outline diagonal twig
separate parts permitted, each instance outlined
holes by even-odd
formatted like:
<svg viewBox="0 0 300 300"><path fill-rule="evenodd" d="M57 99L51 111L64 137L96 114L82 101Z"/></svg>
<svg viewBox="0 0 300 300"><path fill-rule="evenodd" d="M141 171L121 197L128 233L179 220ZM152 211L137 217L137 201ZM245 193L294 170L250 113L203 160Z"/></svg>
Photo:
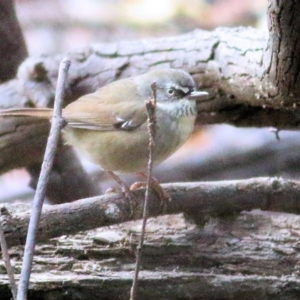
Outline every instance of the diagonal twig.
<svg viewBox="0 0 300 300"><path fill-rule="evenodd" d="M61 129L63 125L62 112L62 106L64 95L65 82L70 65L70 60L64 58L61 63L59 70L55 100L51 127L43 161L40 175L35 195L33 202L32 211L29 224L25 247L22 267L18 289L17 300L22 300L27 299L27 294L32 264L37 232L38 226L46 191L47 184L51 170L55 154L59 139Z"/></svg>
<svg viewBox="0 0 300 300"><path fill-rule="evenodd" d="M141 235L140 240L137 249L136 263L135 268L134 277L131 289L130 296L130 300L134 300L135 299L137 287L141 256L142 254L142 249L144 241L145 232L147 220L147 208L149 200L149 193L151 180L152 176L153 158L153 153L155 145L154 141L156 132L156 90L156 82L151 83L151 87L153 94L153 99L147 100L146 102L146 106L148 117L148 123L149 145L149 153L147 171L147 180L146 185L145 196L143 204L143 213Z"/></svg>

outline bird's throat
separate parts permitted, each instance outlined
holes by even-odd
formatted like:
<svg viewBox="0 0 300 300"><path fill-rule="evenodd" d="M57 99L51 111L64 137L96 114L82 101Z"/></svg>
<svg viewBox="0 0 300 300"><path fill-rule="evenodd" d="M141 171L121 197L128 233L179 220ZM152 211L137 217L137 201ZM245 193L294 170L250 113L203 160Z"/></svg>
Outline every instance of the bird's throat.
<svg viewBox="0 0 300 300"><path fill-rule="evenodd" d="M197 112L196 109L196 105L195 101L190 100L186 99L184 99L174 102L157 102L157 109L162 111L162 112L175 118L189 116L196 116Z"/></svg>

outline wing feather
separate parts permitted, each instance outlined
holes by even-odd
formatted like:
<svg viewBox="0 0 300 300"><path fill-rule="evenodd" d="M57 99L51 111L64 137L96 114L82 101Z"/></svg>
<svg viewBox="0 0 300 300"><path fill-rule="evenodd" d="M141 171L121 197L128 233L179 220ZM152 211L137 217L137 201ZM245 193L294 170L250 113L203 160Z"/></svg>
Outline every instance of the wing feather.
<svg viewBox="0 0 300 300"><path fill-rule="evenodd" d="M145 103L141 101L131 81L131 78L116 82L101 88L94 93L83 96L76 101L68 105L63 111L63 116L67 122L67 126L74 128L105 131L118 130L126 130L128 131L136 129L146 122L147 118ZM121 93L125 87L129 97L124 102L124 97ZM132 89L128 87L132 85Z"/></svg>

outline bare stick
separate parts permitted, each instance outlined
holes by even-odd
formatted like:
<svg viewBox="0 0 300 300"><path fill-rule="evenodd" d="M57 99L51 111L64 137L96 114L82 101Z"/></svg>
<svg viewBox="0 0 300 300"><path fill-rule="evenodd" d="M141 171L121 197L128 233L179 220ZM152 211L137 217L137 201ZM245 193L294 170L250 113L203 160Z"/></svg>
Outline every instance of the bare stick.
<svg viewBox="0 0 300 300"><path fill-rule="evenodd" d="M17 298L17 286L15 281L13 269L10 262L10 258L6 241L2 226L2 224L0 221L0 241L2 254L3 260L4 261L10 284L10 286L13 297L14 300Z"/></svg>
<svg viewBox="0 0 300 300"><path fill-rule="evenodd" d="M42 165L39 179L35 195L33 202L32 211L29 224L25 247L22 267L18 289L17 300L22 300L27 299L27 294L32 264L37 232L38 226L46 191L47 184L51 170L63 123L62 114L62 106L64 95L64 88L67 75L70 65L70 61L67 59L63 59L60 65L58 76L57 86L51 127L49 136Z"/></svg>
<svg viewBox="0 0 300 300"><path fill-rule="evenodd" d="M140 263L142 253L142 249L144 241L145 232L147 220L147 208L149 200L149 193L152 175L153 159L153 153L155 145L154 139L156 132L155 128L156 122L156 117L155 113L156 109L156 82L153 82L151 86L153 94L153 99L146 101L146 106L148 117L148 123L149 145L149 154L147 170L147 180L146 185L145 196L143 204L143 213L142 224L141 235L139 243L137 247L137 252L135 269L133 282L130 295L130 300L134 300L136 295L137 286Z"/></svg>

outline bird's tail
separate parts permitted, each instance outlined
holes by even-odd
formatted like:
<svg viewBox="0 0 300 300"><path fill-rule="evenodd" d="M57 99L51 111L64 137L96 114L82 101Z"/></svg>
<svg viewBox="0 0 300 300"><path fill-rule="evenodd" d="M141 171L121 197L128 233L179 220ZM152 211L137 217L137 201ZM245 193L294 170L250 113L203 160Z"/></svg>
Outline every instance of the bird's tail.
<svg viewBox="0 0 300 300"><path fill-rule="evenodd" d="M18 109L14 109L0 110L0 117L19 116L21 117L24 116L32 117L37 118L49 119L52 117L53 111L52 109L48 108L22 108Z"/></svg>

